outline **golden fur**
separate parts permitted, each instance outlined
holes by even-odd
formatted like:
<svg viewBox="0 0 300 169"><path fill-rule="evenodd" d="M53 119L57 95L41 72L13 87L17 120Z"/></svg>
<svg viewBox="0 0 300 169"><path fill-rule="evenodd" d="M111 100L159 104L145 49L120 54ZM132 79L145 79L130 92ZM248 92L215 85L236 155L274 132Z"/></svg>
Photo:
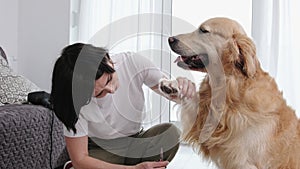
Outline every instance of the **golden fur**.
<svg viewBox="0 0 300 169"><path fill-rule="evenodd" d="M169 38L169 42L172 50L182 56L177 61L178 66L188 70L207 72L206 76L202 82L199 91L199 95L189 101L184 101L182 104L181 118L183 126L183 139L207 159L213 161L220 169L300 169L300 128L299 121L296 116L294 110L287 105L274 80L267 72L263 71L257 58L255 45L252 40L248 37L243 29L237 22L227 18L212 18L200 25L199 29L191 33L174 36ZM193 61L186 61L188 57L196 56ZM200 63L199 58L206 60L206 63ZM220 64L221 68L217 66Z"/></svg>

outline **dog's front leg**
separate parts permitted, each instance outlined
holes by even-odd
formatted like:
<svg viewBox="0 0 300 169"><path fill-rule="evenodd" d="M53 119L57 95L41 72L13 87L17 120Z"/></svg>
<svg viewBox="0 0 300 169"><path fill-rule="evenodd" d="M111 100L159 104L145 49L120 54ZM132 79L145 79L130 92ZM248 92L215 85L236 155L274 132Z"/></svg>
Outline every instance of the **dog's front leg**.
<svg viewBox="0 0 300 169"><path fill-rule="evenodd" d="M255 166L250 164L249 164L245 164L247 165L240 166L235 169L260 169Z"/></svg>
<svg viewBox="0 0 300 169"><path fill-rule="evenodd" d="M159 91L167 98L171 100L177 102L175 103L180 103L182 98L180 96L180 89L179 89L177 80L173 80L165 79L164 78L160 80L159 85Z"/></svg>
<svg viewBox="0 0 300 169"><path fill-rule="evenodd" d="M268 169L266 168L259 167L253 164L248 163L244 164L235 164L235 165L231 163L224 166L224 165L219 166L219 165L217 166L221 169Z"/></svg>

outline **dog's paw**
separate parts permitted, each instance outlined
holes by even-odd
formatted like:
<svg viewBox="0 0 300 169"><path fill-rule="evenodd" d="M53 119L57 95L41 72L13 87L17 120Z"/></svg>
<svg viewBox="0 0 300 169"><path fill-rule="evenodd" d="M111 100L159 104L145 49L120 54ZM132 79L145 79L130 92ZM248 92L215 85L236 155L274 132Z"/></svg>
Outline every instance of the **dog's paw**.
<svg viewBox="0 0 300 169"><path fill-rule="evenodd" d="M178 83L177 80L171 80L165 79L161 79L159 83L159 88L160 92L164 94L166 97L171 98L178 97L180 93L180 91L178 87Z"/></svg>

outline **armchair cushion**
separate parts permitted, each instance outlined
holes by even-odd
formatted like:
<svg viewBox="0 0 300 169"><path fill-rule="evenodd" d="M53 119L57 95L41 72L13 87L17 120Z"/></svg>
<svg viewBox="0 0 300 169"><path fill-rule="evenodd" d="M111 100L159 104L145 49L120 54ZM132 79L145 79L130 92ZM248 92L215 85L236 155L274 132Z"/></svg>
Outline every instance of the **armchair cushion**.
<svg viewBox="0 0 300 169"><path fill-rule="evenodd" d="M23 103L27 101L27 94L31 92L40 90L37 86L28 79L14 72L9 66L6 60L2 57L0 57L0 103L1 105L6 104Z"/></svg>

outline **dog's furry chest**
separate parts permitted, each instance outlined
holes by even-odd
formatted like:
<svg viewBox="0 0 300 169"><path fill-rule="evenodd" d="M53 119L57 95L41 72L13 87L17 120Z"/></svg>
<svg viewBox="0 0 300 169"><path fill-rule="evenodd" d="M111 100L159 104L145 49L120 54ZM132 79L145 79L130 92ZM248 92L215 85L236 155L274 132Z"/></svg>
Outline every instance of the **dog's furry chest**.
<svg viewBox="0 0 300 169"><path fill-rule="evenodd" d="M211 105L212 105L212 97L216 97L211 93L211 89L207 78L202 82L199 93L198 101L191 102L191 101L183 105L183 116L188 112L195 111L195 102L198 103L197 112L197 118L193 117L188 120L192 122L195 118L196 120L193 126L188 126L192 129L186 135L187 140L193 142L201 151L206 157L212 160L221 166L227 166L223 168L230 168L234 166L245 166L245 164L250 166L254 165L259 167L263 161L265 162L264 167L269 159L265 159L271 137L274 132L274 129L276 125L276 121L274 119L262 116L253 112L246 112L250 110L244 108L242 102L239 106L230 97L226 97L225 104L223 107L223 112L213 112ZM214 117L217 115L212 113L221 113L218 118L219 122L212 132L208 131L207 133L211 133L211 136L208 136L203 143L200 138L201 132L206 132L205 127L212 125L205 125L211 121L206 119L209 117ZM199 145L195 144L195 142L201 142ZM183 124L187 124L187 122L183 122Z"/></svg>

